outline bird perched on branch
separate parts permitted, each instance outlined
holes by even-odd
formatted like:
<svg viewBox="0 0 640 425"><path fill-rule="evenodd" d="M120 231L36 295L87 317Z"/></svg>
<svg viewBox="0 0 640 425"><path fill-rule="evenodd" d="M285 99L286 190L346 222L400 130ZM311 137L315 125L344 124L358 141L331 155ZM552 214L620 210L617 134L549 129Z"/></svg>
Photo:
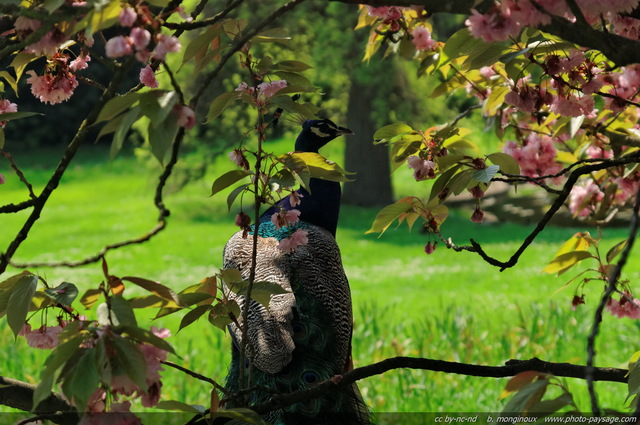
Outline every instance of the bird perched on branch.
<svg viewBox="0 0 640 425"><path fill-rule="evenodd" d="M352 369L351 342L353 324L350 290L342 265L340 252L335 240L340 204L340 183L311 177L309 184L310 191L300 188L299 222L279 229L270 219L275 212L292 210L289 196L261 216L258 233L255 282L272 282L288 292L272 295L267 308L254 300L250 301L245 346L246 358L240 365L240 348L243 344L242 319L229 327L234 342L232 360L226 386L232 394L243 388L253 388L245 399L250 406L268 401L274 393L284 394L307 388L340 375ZM264 416L265 421L280 425L312 425L369 424L369 414L357 388L355 384L334 390L326 395L274 411ZM343 134L353 134L349 129L338 126L328 119L306 121L295 143L296 151L315 152L330 141ZM224 267L239 269L244 280L249 278L252 259L253 237L244 238L241 231L230 237L224 252ZM306 233L307 243L288 253L277 247L281 241L300 229ZM243 310L245 301L245 296L237 296L236 300ZM240 384L241 367L245 383ZM238 406L232 400L226 407Z"/></svg>

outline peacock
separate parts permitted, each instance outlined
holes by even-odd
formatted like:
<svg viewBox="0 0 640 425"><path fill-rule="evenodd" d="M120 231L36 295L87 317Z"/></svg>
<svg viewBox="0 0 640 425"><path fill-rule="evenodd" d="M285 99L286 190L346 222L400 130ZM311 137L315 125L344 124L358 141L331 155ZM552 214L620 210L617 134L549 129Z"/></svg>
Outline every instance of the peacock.
<svg viewBox="0 0 640 425"><path fill-rule="evenodd" d="M242 342L241 330L235 323L229 326L233 342L232 362L225 387L233 394L239 389L239 376L241 367L255 389L247 395L248 402L252 405L267 401L274 392L287 393L309 387L352 369L351 353L352 311L349 284L343 269L340 252L335 240L341 197L340 183L313 178L309 182L310 192L300 187L300 221L290 226L277 229L270 219L272 214L281 208L292 209L287 196L276 206L261 215L258 233L256 282L264 281L276 283L289 292L271 296L268 309L252 299L249 309L245 363L240 365L239 347ZM354 383L348 388L267 414L263 418L273 425L370 425L369 414L357 387ZM343 134L354 134L349 129L338 126L329 119L305 121L295 144L295 151L315 152L330 141ZM244 239L241 230L231 237L224 249L224 268L237 268L245 279L249 278L253 240L252 234ZM298 229L303 229L307 234L308 242L290 253L284 253L277 248L279 242ZM239 295L236 299L242 310L245 299ZM235 407L232 400L225 407Z"/></svg>

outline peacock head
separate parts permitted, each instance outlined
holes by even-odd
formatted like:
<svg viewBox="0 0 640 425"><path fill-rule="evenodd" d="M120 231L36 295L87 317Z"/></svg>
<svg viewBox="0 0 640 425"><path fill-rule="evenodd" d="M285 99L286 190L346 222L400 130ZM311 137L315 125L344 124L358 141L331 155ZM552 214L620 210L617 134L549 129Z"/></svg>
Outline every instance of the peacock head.
<svg viewBox="0 0 640 425"><path fill-rule="evenodd" d="M315 120L308 120L303 123L301 132L296 141L295 150L305 152L318 152L318 150L332 140L342 135L354 135L353 131L345 127L340 127L327 118Z"/></svg>

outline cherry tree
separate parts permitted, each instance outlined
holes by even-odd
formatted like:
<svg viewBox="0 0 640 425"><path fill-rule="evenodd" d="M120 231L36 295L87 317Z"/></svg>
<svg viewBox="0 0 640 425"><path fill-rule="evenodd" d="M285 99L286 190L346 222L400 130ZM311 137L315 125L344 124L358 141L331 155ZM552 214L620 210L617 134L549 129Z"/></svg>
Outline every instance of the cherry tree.
<svg viewBox="0 0 640 425"><path fill-rule="evenodd" d="M570 269L580 269L590 277L575 282L574 308L585 302L580 290L594 279L605 284L587 344L587 366L569 365L530 360L512 361L504 366L481 366L426 359L398 357L356 369L303 392L273 395L272 402L239 410L224 410L225 389L215 381L167 360L168 354L180 352L169 343L170 331L139 326L134 310L142 304L126 288L139 287L162 306L157 315L182 314L181 329L203 316L222 329L249 310L240 310L228 288L265 303L281 289L264 282L244 281L236 270L224 270L178 292L158 282L135 276L120 277L111 271L105 257L109 251L148 240L167 227L169 212L162 193L181 153L184 134L199 123L216 119L237 102L257 112L255 127L246 130L258 141L255 150L240 144L228 155L238 168L219 176L212 184L211 195L233 186L228 205L247 198L255 204L253 211L237 213L235 224L247 232L258 223L261 207L289 195L292 207L299 203L294 187L307 185L311 176L345 182L348 173L316 153L272 154L262 148L270 129L284 113L313 118L319 107L299 99L317 90L303 73L310 67L303 62L258 55L254 45L281 41L290 36L272 24L304 0L277 4L269 15L248 22L237 17L245 1L231 0L223 6L164 0L99 1L47 0L29 2L9 1L0 5L3 21L0 60L9 64L1 70L0 128L33 113L22 110L17 95L19 84L27 84L35 97L48 106L67 102L81 83L90 85L101 94L68 144L45 188L37 195L10 153L12 143L0 129L0 153L29 191L29 199L0 206L0 213L29 212L20 230L0 255L0 311L17 337L25 337L30 347L51 349L36 387L4 377L1 383L24 397L0 397L0 403L61 423L100 423L101 413L113 412L121 423L140 423L131 410L131 401L138 398L143 406L185 410L206 417L226 416L260 424L259 414L324 394L333 388L396 368L407 367L481 376L512 377L504 391L515 394L504 410L526 414L539 405L554 412L572 403L543 400L545 389L563 375L587 379L593 415L602 415L593 383L596 379L629 383L628 396L638 398L640 368L635 368L639 355L630 353L630 370L596 368L594 347L603 313L630 319L640 318L640 302L634 295L635 286L621 275L634 243L640 206L638 99L640 92L640 9L638 0L583 0L425 1L383 0L360 6L357 30L371 33L360 60L380 60L381 55L397 55L417 63L421 76L442 81L430 96L437 97L459 91L476 100L475 105L450 122L419 129L399 122L378 129L372 142L389 144L392 168L409 167L415 180L432 183L429 197L408 196L382 209L369 230L381 234L396 220L413 228L419 220L426 231L425 254L437 256L439 246L481 257L501 270L516 266L521 255L562 207L586 222L604 226L622 209L632 209L629 236L606 253L600 253L598 239L583 231L565 242L544 271L560 275ZM52 287L44 277L28 271L5 277L8 265L31 231L92 127L100 126L100 136L112 135L111 154L116 156L134 123L145 126L151 152L164 167L152 196L159 213L158 223L144 235L111 243L93 256L48 265L69 266L100 264L105 278L96 288L79 288L71 282ZM467 190L477 202L470 221L484 221L483 196L494 181L533 186L553 197L552 205L510 259L491 257L475 239L465 246L442 233L440 227L448 216L447 200ZM172 367L212 384L211 405L202 410L178 401L162 401L162 367ZM217 94L204 116L197 116L204 94L232 59L239 61L247 79L233 90ZM501 142L499 150L483 153L458 121L471 113L480 114ZM465 26L446 40L437 40L429 20L436 13L462 14ZM188 91L178 75L173 63L193 64L198 78ZM106 86L92 80L88 71L98 61L112 71ZM289 253L307 242L303 231L282 241L280 249ZM273 214L273 223L284 228L299 220L295 210ZM123 84L124 78L133 74L139 82L131 88ZM78 312L77 303L92 309L88 318ZM589 270L583 260L594 259L599 266ZM0 174L0 185L9 177Z"/></svg>

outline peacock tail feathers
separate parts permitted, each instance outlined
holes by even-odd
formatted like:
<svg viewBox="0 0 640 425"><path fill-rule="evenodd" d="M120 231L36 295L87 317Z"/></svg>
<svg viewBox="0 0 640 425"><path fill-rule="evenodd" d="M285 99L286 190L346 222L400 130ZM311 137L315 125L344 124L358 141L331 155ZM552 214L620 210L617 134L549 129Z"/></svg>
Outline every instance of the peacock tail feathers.
<svg viewBox="0 0 640 425"><path fill-rule="evenodd" d="M241 331L235 323L229 326L234 343L232 359L226 386L233 393L239 390L240 367L244 368L244 375L248 380L243 387L257 388L248 394L246 401L251 405L268 401L274 392L287 393L307 388L345 372L350 362L352 323L351 297L348 282L342 266L340 252L332 234L323 228L304 222L298 222L294 227L277 229L270 221L261 221L258 231L258 252L255 282L265 281L277 284L289 292L272 296L267 308L254 300L250 300L246 348L246 361L240 365L239 347L243 344ZM356 385L335 391L325 397L310 400L265 415L264 419L273 425L369 424L369 416ZM239 231L232 236L224 250L224 268L239 268L244 279L249 279L253 241L253 235L244 239ZM280 241L299 228L307 231L308 243L289 254L282 253L277 247ZM229 291L229 298L235 298L242 310L246 299ZM237 407L232 400L226 407Z"/></svg>

